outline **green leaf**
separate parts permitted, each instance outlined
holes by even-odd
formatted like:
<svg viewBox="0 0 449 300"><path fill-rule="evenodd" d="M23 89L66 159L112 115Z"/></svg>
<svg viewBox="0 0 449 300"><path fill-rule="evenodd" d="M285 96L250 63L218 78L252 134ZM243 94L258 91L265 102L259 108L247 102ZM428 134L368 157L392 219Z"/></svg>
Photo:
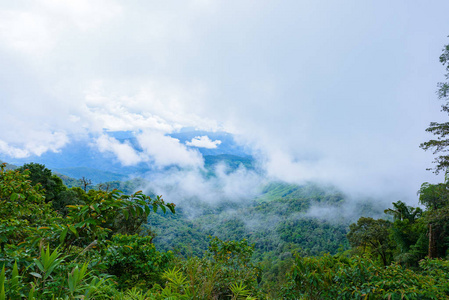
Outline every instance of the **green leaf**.
<svg viewBox="0 0 449 300"><path fill-rule="evenodd" d="M28 300L33 300L35 299L34 294L34 285L30 290L28 297Z"/></svg>
<svg viewBox="0 0 449 300"><path fill-rule="evenodd" d="M97 221L92 219L89 219L84 222L86 223L94 225L97 225Z"/></svg>
<svg viewBox="0 0 449 300"><path fill-rule="evenodd" d="M12 193L10 197L10 199L12 202L16 201L19 197L20 196L16 193Z"/></svg>
<svg viewBox="0 0 449 300"><path fill-rule="evenodd" d="M143 215L144 211L142 207L141 206L137 206L136 208L136 212L137 212L139 216L142 215Z"/></svg>
<svg viewBox="0 0 449 300"><path fill-rule="evenodd" d="M93 205L93 206L95 210L98 214L101 214L101 212L99 208L97 203Z"/></svg>
<svg viewBox="0 0 449 300"><path fill-rule="evenodd" d="M3 289L3 293L4 293L4 289L5 273L5 267L4 265L0 274L0 289ZM0 295L0 299L2 299L1 297ZM2 298L5 299L5 297Z"/></svg>
<svg viewBox="0 0 449 300"><path fill-rule="evenodd" d="M63 243L68 232L68 228L65 228L62 232L60 238L60 242Z"/></svg>
<svg viewBox="0 0 449 300"><path fill-rule="evenodd" d="M13 268L11 280L11 286L15 288L13 289L19 289L19 276L18 272L17 261L15 261Z"/></svg>
<svg viewBox="0 0 449 300"><path fill-rule="evenodd" d="M169 204L171 205L167 205L167 206L174 215L175 213L175 209L173 204Z"/></svg>
<svg viewBox="0 0 449 300"><path fill-rule="evenodd" d="M68 225L68 227L70 230L71 231L77 236L75 237L78 237L78 233L74 226L70 225Z"/></svg>
<svg viewBox="0 0 449 300"><path fill-rule="evenodd" d="M144 207L146 215L148 216L150 214L151 210L148 205L145 205Z"/></svg>
<svg viewBox="0 0 449 300"><path fill-rule="evenodd" d="M34 261L41 272L45 272L45 268L44 267L40 261L36 259L34 259Z"/></svg>
<svg viewBox="0 0 449 300"><path fill-rule="evenodd" d="M4 285L1 285L0 288L0 300L6 300L5 290Z"/></svg>
<svg viewBox="0 0 449 300"><path fill-rule="evenodd" d="M134 207L130 207L130 211L132 216L135 217L137 216L137 211Z"/></svg>
<svg viewBox="0 0 449 300"><path fill-rule="evenodd" d="M42 278L41 274L34 272L30 272L31 275L38 278Z"/></svg>

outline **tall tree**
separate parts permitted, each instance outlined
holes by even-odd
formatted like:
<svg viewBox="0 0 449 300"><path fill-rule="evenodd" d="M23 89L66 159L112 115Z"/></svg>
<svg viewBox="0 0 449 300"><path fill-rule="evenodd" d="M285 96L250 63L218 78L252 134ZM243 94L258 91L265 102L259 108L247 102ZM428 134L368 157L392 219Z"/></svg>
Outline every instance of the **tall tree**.
<svg viewBox="0 0 449 300"><path fill-rule="evenodd" d="M433 169L436 174L442 171L446 172L449 165L449 155L447 155L449 143L449 122L440 123L432 121L426 131L433 133L436 137L436 139L432 139L427 142L422 143L420 147L425 150L432 149L434 154L438 154L434 161L435 165ZM449 113L449 82L438 82L438 89L437 93L439 98L445 102L441 106L443 112ZM446 75L445 73L446 80L449 80L449 44L444 46L443 51L439 59L440 61L446 69Z"/></svg>
<svg viewBox="0 0 449 300"><path fill-rule="evenodd" d="M428 210L426 213L426 219L428 226L428 235L429 239L428 254L429 258L438 257L442 257L449 248L449 243L446 242L449 235L449 226L447 226L449 219L449 185L448 178L449 156L447 152L449 151L449 122L440 123L432 121L426 131L434 134L436 138L423 143L419 146L425 150L432 149L437 156L434 161L435 166L432 171L437 174L443 170L446 176L444 183L436 184L423 183L419 192L420 198L420 202L426 206ZM438 83L438 88L437 93L439 98L444 101L441 107L443 112L449 113L449 44L444 46L443 52L439 58L440 61L446 69L445 77L447 81Z"/></svg>
<svg viewBox="0 0 449 300"><path fill-rule="evenodd" d="M422 209L418 207L416 208L406 205L403 201L393 202L393 207L384 211L385 213L393 216L394 221L390 229L390 238L395 246L393 253L395 261L399 262L408 266L413 265L418 266L418 261L424 257L426 253L426 248L423 252L423 241L426 237L426 225L423 221L422 217L423 213Z"/></svg>
<svg viewBox="0 0 449 300"><path fill-rule="evenodd" d="M348 240L353 248L356 248L360 247L364 252L366 251L374 255L378 255L381 259L384 266L388 266L391 247L390 248L389 230L391 226L391 222L381 219L376 220L368 217L360 217L357 223L350 224L350 231L347 235Z"/></svg>

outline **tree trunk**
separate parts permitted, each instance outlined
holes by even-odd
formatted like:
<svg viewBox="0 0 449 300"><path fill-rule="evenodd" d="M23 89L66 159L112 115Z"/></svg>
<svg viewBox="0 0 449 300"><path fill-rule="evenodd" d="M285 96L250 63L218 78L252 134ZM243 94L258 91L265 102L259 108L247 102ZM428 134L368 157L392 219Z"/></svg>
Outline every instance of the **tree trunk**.
<svg viewBox="0 0 449 300"><path fill-rule="evenodd" d="M431 260L431 258L435 258L437 257L436 252L436 248L435 233L432 227L432 224L429 224L429 234L428 232L429 237L429 241L428 256Z"/></svg>

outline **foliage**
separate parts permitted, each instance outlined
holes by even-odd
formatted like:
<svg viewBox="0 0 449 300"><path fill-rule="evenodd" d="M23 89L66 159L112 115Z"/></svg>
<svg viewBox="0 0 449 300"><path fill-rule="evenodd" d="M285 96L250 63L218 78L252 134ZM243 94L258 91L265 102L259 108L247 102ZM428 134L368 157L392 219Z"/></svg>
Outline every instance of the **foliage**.
<svg viewBox="0 0 449 300"><path fill-rule="evenodd" d="M236 292L235 285L237 283L247 291L248 296L258 294L258 280L260 276L260 269L251 262L251 257L254 250L252 246L245 240L239 241L223 241L215 237L210 239L210 245L206 255L202 258L193 257L181 262L181 269L187 281L189 292L193 299L229 299L233 296L232 287Z"/></svg>
<svg viewBox="0 0 449 300"><path fill-rule="evenodd" d="M139 186L140 187L148 185L147 181L141 178L136 177L129 180L123 181L116 180L108 181L103 181L97 184L87 186L87 190L101 190L107 192L109 192L115 189L122 191L126 194L131 194L139 190ZM68 176L57 173L58 177L60 177L63 182L67 187L72 188L76 187L83 188L83 181L80 179L75 179ZM95 178L99 177L98 174L92 173L88 173Z"/></svg>
<svg viewBox="0 0 449 300"><path fill-rule="evenodd" d="M51 170L47 169L44 165L35 163L29 163L17 168L17 171L22 172L27 170L29 175L29 179L32 185L40 184L44 191L44 195L47 202L51 201L58 202L58 197L61 192L67 189L60 178L52 173Z"/></svg>
<svg viewBox="0 0 449 300"><path fill-rule="evenodd" d="M193 199L180 204L176 215L164 215L152 214L148 220L148 225L156 228L157 235L154 240L155 244L165 250L171 250L186 257L190 255L201 255L207 248L207 235L216 236L223 240L236 240L247 239L250 244L254 244L255 248L254 259L261 261L268 256L272 259L291 254L292 247L306 255L318 255L325 252L336 253L341 246L346 249L350 246L346 239L349 221L343 217L332 221L310 217L306 214L310 207L316 205L327 205L331 209L338 209L344 199L339 193L327 192L313 185L307 185L300 187L293 185L270 184L265 190L265 194L269 195L271 201L243 201L239 203L228 201L223 201L218 205L204 203Z"/></svg>
<svg viewBox="0 0 449 300"><path fill-rule="evenodd" d="M69 188L61 192L58 196L58 201L52 203L55 210L65 217L68 214L69 210L67 206L72 205L77 205L84 204L88 202L88 197L86 193L81 188L77 187L72 187L74 188Z"/></svg>
<svg viewBox="0 0 449 300"><path fill-rule="evenodd" d="M353 248L359 248L364 252L366 251L382 260L383 265L386 266L390 261L390 252L391 248L389 236L389 230L391 226L391 222L381 219L376 220L372 218L361 217L356 224L350 224L350 231L347 236L350 243Z"/></svg>
<svg viewBox="0 0 449 300"><path fill-rule="evenodd" d="M420 190L418 191L420 203L424 205L429 210L435 210L445 207L449 202L449 188L447 178L445 183L433 184L426 182L422 184Z"/></svg>
<svg viewBox="0 0 449 300"><path fill-rule="evenodd" d="M385 214L394 215L393 223L390 229L390 233L389 237L391 241L395 246L393 252L393 257L396 262L410 266L417 266L419 260L423 258L427 252L427 245L422 242L426 240L426 229L427 227L423 218L423 212L421 208L414 208L405 204L401 200L393 203L394 208L385 210Z"/></svg>
<svg viewBox="0 0 449 300"><path fill-rule="evenodd" d="M427 226L427 233L429 237L429 241L428 256L433 258L436 257L442 257L446 256L449 249L449 177L446 175L444 183L435 184L423 183L419 192L419 197L420 203L426 206L427 210L424 215L424 221Z"/></svg>
<svg viewBox="0 0 449 300"><path fill-rule="evenodd" d="M41 189L39 185L32 186L31 182L28 179L28 172L21 173L18 171L6 170L2 167L0 171L0 248L0 264L5 263L7 267L11 267L16 259L20 263L28 264L32 261L31 257L36 254L35 248L39 241L45 234L46 229L50 223L59 224L61 220L58 217L57 213L52 210L51 203L46 203Z"/></svg>
<svg viewBox="0 0 449 300"><path fill-rule="evenodd" d="M284 193L286 197L247 204L229 203L211 208L195 202L195 209L201 209L205 214L190 221L181 214L164 216L157 209L174 211L174 204L165 203L161 197L149 197L139 192L128 196L116 190L90 190L86 193L80 188L63 189L58 195L64 196L57 213L53 201L46 201L45 192L39 184L33 186L28 171L2 171L0 178L0 209L5 217L0 218L2 249L0 260L0 298L49 299L53 297L68 299L248 299L262 298L285 299L446 299L449 295L449 266L446 260L422 260L428 247L429 224L433 226L439 256L444 257L448 245L449 207L445 199L446 183L438 185L424 185L420 192L420 199L427 209L413 208L400 201L384 212L392 217L392 222L383 219L361 218L349 227L348 240L353 248L351 252L346 251L348 243L344 238L348 231L345 223L330 223L305 216L304 212L313 205L331 203L338 207L342 200L333 193L325 194L309 187L310 195L295 199L295 193L307 193L297 189L289 193L285 187L274 186L279 191L269 194ZM151 226L167 228L184 240L185 249L197 242L196 251L200 251L207 233L214 233L220 236L210 238L208 250L202 256L180 257L176 258L172 252L157 251L153 241L154 236L139 236L145 226L141 226L150 215ZM325 254L319 257L308 256L321 254L326 249L337 255ZM259 220L260 224L249 224L248 220ZM223 236L232 239L224 241Z"/></svg>
<svg viewBox="0 0 449 300"><path fill-rule="evenodd" d="M163 253L156 251L154 244L151 243L152 237L143 237L136 235L127 235L115 234L107 244L107 249L102 257L107 273L116 276L120 287L130 287L142 285L143 286L156 283L162 284L161 275L167 269L170 263L173 259L173 254L170 252Z"/></svg>
<svg viewBox="0 0 449 300"><path fill-rule="evenodd" d="M21 171L5 170L3 164L0 173L0 267L2 271L0 278L0 299L12 298L47 299L58 297L69 299L94 297L95 299L108 298L117 293L116 286L109 278L112 274L102 274L105 269L112 272L117 263L119 257L128 259L135 268L124 275L131 276L132 272L140 272L145 275L153 274L147 278L150 282L162 273L172 258L172 253L158 253L151 242L152 237L144 237L120 235L114 236L118 231L133 232L137 231L143 217L160 208L165 212L167 208L174 213L174 204L164 202L160 195L153 199L139 192L129 196L116 191L109 192L93 191L86 193L79 189L61 189L65 192L69 191L79 199L68 199L69 204L78 201L77 205L68 205L66 218L54 210L52 201L46 201L45 192L39 183L34 186L29 178L30 170ZM101 258L108 257L114 247L120 255L104 264ZM129 221L133 226L121 226L123 222ZM130 246L134 251L124 253ZM107 238L113 240L108 243Z"/></svg>
<svg viewBox="0 0 449 300"><path fill-rule="evenodd" d="M297 257L294 265L290 274L291 281L283 289L284 297L290 299L303 297L305 299L446 299L449 295L449 284L447 280L440 279L435 275L443 273L448 264L437 260L426 260L421 263L422 268L418 271L404 268L397 264L393 264L384 268L367 257L348 257L326 255L321 257Z"/></svg>
<svg viewBox="0 0 449 300"><path fill-rule="evenodd" d="M88 199L86 204L76 205L69 205L68 217L72 222L61 233L66 247L70 247L74 245L83 246L89 245L91 242L96 241L101 245L106 239L119 230L123 225L117 221L119 218L129 220L130 215L135 218L129 221L143 221L138 217L143 215L146 218L152 210L156 211L159 207L165 212L168 207L174 214L174 204L170 203L166 204L159 195L156 199L152 199L139 191L131 196L125 195L116 190L108 192L90 190L88 194ZM132 223L127 225L130 230L123 230L127 233L134 233L141 225Z"/></svg>
<svg viewBox="0 0 449 300"><path fill-rule="evenodd" d="M434 161L435 166L433 170L437 174L441 171L445 172L449 166L449 155L446 154L448 150L449 140L447 136L449 133L449 122L440 123L432 121L426 131L434 134L436 138L423 143L419 146L423 149L426 150L432 149L434 154L438 154ZM449 113L449 82L440 82L438 85L438 89L437 93L439 98L445 102L442 105L442 111ZM443 51L440 57L440 61L446 69L446 73L445 76L447 81L449 78L449 44L444 46Z"/></svg>
<svg viewBox="0 0 449 300"><path fill-rule="evenodd" d="M20 299L26 297L29 299L52 299L63 296L67 299L86 298L92 297L99 298L106 297L105 291L113 288L113 282L105 278L101 278L92 274L88 270L88 263L81 264L70 261L62 256L62 252L58 249L50 251L49 247L41 248L41 253L39 257L34 259L33 263L28 268L24 268L20 276L16 262L14 265L9 279L4 266L0 275L0 299Z"/></svg>
<svg viewBox="0 0 449 300"><path fill-rule="evenodd" d="M405 204L403 201L392 202L394 209L386 209L384 212L387 214L393 215L394 219L395 222L397 220L402 221L407 220L410 222L414 222L417 218L421 217L423 212L421 208L414 208Z"/></svg>

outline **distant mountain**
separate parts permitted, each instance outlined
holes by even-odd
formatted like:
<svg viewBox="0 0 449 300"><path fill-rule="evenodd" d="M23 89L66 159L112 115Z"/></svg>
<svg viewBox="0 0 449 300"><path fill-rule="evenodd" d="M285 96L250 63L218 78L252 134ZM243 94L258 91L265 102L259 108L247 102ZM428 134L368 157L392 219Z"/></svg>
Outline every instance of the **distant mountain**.
<svg viewBox="0 0 449 300"><path fill-rule="evenodd" d="M90 140L73 140L58 152L47 152L39 156L34 155L24 158L14 158L3 155L0 154L0 159L16 165L22 165L25 163L33 162L43 164L50 169L81 168L89 168L123 174L127 174L135 172L143 168L145 166L123 167L112 153L106 152L101 152L92 144Z"/></svg>
<svg viewBox="0 0 449 300"><path fill-rule="evenodd" d="M4 163L6 163L5 169L8 170L13 170L17 168L17 166L15 165L10 164L5 162L1 160L0 161L0 165Z"/></svg>
<svg viewBox="0 0 449 300"><path fill-rule="evenodd" d="M230 201L217 204L210 204L194 200L178 203L176 215L159 213L150 215L148 219L148 225L156 230L157 235L154 241L155 245L165 250L172 250L186 256L192 255L202 255L208 244L207 236L216 236L224 240L237 240L246 239L256 247L254 257L257 261L265 256L276 257L288 255L295 252L305 255L318 255L322 252L336 253L339 248L347 249L349 245L346 239L350 220L345 220L342 216L336 223L310 216L306 213L313 206L323 204L333 208L337 211L338 207L344 205L345 201L344 196L337 190L329 190L314 184L297 185L278 182L271 182L264 187L261 197L266 197L263 202L258 199L234 202ZM191 207L195 207L195 211L192 215Z"/></svg>
<svg viewBox="0 0 449 300"><path fill-rule="evenodd" d="M302 185L291 184L284 182L271 182L263 188L261 195L256 199L260 202L268 202L273 200L282 199L297 199L302 198L313 197L317 199L320 199L324 197L328 197L328 202L334 202L336 203L343 199L344 197L341 192L332 186L326 186L318 185L313 183L309 183Z"/></svg>
<svg viewBox="0 0 449 300"><path fill-rule="evenodd" d="M91 180L93 184L95 184L110 181L122 181L127 180L128 176L121 174L105 171L100 170L86 167L74 167L70 168L56 168L52 170L58 173L74 178L80 178L84 177Z"/></svg>
<svg viewBox="0 0 449 300"><path fill-rule="evenodd" d="M218 155L206 155L204 156L205 164L206 169L209 169L219 163L224 163L232 170L234 170L241 166L245 167L247 169L254 169L255 167L255 162L253 157L249 156L239 156L227 154L222 154Z"/></svg>
<svg viewBox="0 0 449 300"><path fill-rule="evenodd" d="M10 164L19 165L32 162L43 164L48 168L61 174L76 178L86 177L96 183L108 181L123 180L150 172L162 171L160 170L153 170L152 166L147 163L141 163L134 166L123 166L118 160L114 154L109 152L100 152L93 142L94 136L89 139L80 140L74 139L58 152L47 152L39 156L34 155L26 158L14 158L0 153L0 159ZM253 168L253 160L246 149L238 144L230 133L222 132L212 132L189 130L182 130L182 131L168 135L177 139L189 148L198 150L204 157L206 169L220 162L224 162L234 169L241 165L249 168ZM137 139L135 137L134 133L126 131L106 132L105 133L121 142L126 142L132 146L136 151L142 151ZM206 136L212 141L216 141L216 148L210 148L198 147L191 145L186 145L193 139Z"/></svg>

